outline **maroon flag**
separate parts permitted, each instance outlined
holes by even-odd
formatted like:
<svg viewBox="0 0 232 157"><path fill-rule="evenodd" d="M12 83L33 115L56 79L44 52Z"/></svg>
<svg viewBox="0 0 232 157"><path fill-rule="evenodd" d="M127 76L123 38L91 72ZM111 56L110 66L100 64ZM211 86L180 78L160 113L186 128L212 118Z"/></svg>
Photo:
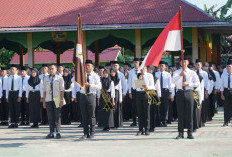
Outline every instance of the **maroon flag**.
<svg viewBox="0 0 232 157"><path fill-rule="evenodd" d="M78 14L78 18L77 31L76 41L74 49L73 61L75 68L75 82L82 88L83 88L86 81L85 70L85 58L83 50L83 36L82 31L81 16L82 15Z"/></svg>

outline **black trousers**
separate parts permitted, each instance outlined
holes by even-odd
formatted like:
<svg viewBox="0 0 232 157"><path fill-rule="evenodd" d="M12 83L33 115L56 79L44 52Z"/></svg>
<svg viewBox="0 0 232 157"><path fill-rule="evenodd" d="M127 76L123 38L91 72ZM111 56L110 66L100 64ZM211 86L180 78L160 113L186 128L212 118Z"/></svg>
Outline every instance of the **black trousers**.
<svg viewBox="0 0 232 157"><path fill-rule="evenodd" d="M40 101L41 97L40 95L40 91L34 91L36 92L30 91L29 94L29 98L28 96L29 102L29 112L30 122L36 124L38 124L40 120Z"/></svg>
<svg viewBox="0 0 232 157"><path fill-rule="evenodd" d="M204 100L202 103L202 111L201 109L202 115L201 114L202 119L202 122L205 123L206 123L208 115L208 108L209 98L205 99Z"/></svg>
<svg viewBox="0 0 232 157"><path fill-rule="evenodd" d="M169 90L167 89L162 89L162 95L160 109L160 115L161 121L163 124L166 123L167 117L169 106Z"/></svg>
<svg viewBox="0 0 232 157"><path fill-rule="evenodd" d="M137 94L136 90L131 89L132 99L132 104L131 108L132 106L131 110L132 118L134 123L136 123L137 112L136 101L136 95L137 97L136 92Z"/></svg>
<svg viewBox="0 0 232 157"><path fill-rule="evenodd" d="M182 91L184 90L179 90L178 92L177 90L176 97L177 108L178 116L178 132L184 132L184 128L187 128L190 133L193 131L193 111L194 103L193 92L192 90L188 90Z"/></svg>
<svg viewBox="0 0 232 157"><path fill-rule="evenodd" d="M89 133L95 133L96 117L95 118L96 101L96 96L95 94L91 94L85 95L86 94L81 94L80 97L80 103L82 118L82 122L84 129L84 133L85 135L89 135ZM90 124L90 128L89 126Z"/></svg>
<svg viewBox="0 0 232 157"><path fill-rule="evenodd" d="M155 105L157 104L153 104L151 105L150 106L150 129L154 129L157 125L158 111L159 106Z"/></svg>
<svg viewBox="0 0 232 157"><path fill-rule="evenodd" d="M47 125L48 123L47 109L45 108L44 110L43 105L41 102L41 124L43 124Z"/></svg>
<svg viewBox="0 0 232 157"><path fill-rule="evenodd" d="M20 110L20 103L18 103L17 98L18 100L19 92L20 91L9 91L8 99L9 103L10 116L11 122L12 123L17 123L19 122Z"/></svg>
<svg viewBox="0 0 232 157"><path fill-rule="evenodd" d="M51 102L46 102L46 106L47 112L49 123L50 133L54 133L56 130L56 132L60 132L61 120L61 111L60 107L58 108L57 109L54 101L49 101Z"/></svg>
<svg viewBox="0 0 232 157"><path fill-rule="evenodd" d="M226 89L225 88L223 93L225 97L224 108L224 123L228 123L229 122L231 117L232 117L232 93L231 89L230 91Z"/></svg>
<svg viewBox="0 0 232 157"><path fill-rule="evenodd" d="M148 98L146 93L144 92L136 92L136 102L138 118L139 126L139 131L143 131L143 129L148 130L149 127L150 129L150 122L149 124L150 114L150 105L148 103Z"/></svg>
<svg viewBox="0 0 232 157"><path fill-rule="evenodd" d="M168 122L171 122L173 119L173 113L174 111L173 107L173 103L170 99L169 101L169 105L168 112Z"/></svg>
<svg viewBox="0 0 232 157"><path fill-rule="evenodd" d="M26 101L27 97L26 99L26 91L23 91L21 101L21 122L25 122L23 121L29 122L29 105Z"/></svg>
<svg viewBox="0 0 232 157"><path fill-rule="evenodd" d="M3 121L8 121L9 119L9 107L7 102L6 101L6 90L3 90L2 101L2 103L0 105L0 120Z"/></svg>
<svg viewBox="0 0 232 157"><path fill-rule="evenodd" d="M69 124L71 121L70 111L71 109L71 92L64 92L64 98L66 102L66 106L65 104L61 109L61 124Z"/></svg>

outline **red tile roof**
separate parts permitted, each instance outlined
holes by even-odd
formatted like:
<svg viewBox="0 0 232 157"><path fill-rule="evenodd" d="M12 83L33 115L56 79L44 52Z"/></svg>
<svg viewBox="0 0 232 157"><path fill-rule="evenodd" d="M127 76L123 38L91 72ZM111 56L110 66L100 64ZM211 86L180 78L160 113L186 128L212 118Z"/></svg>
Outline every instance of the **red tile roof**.
<svg viewBox="0 0 232 157"><path fill-rule="evenodd" d="M35 51L34 54L35 64L51 63L55 63L56 61L56 53L55 55L52 51L46 50L42 50L44 51ZM100 62L108 62L112 60L116 60L118 55L120 52L121 48L117 46L104 50L99 56L100 58ZM73 55L73 49L72 49L64 52L61 56L61 62L64 63L72 63ZM15 53L10 63L13 64L19 64L20 57L19 55ZM95 59L95 54L90 51L88 51L88 59L92 60L94 63ZM28 62L28 53L24 55L25 63L26 65Z"/></svg>
<svg viewBox="0 0 232 157"><path fill-rule="evenodd" d="M0 18L0 28L15 27L49 26L76 25L77 21L77 14L80 13L82 14L83 22L84 25L109 24L118 24L141 23L166 23L172 18L181 5L183 12L183 21L190 22L204 22L215 21L214 19L199 9L188 3L184 1L178 0L109 0L5 0L1 1Z"/></svg>

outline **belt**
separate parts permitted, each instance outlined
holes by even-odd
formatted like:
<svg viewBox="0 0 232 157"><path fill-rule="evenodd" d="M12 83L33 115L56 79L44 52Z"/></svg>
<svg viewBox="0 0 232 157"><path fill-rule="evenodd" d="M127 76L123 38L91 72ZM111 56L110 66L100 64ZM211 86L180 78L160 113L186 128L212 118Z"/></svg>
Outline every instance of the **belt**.
<svg viewBox="0 0 232 157"><path fill-rule="evenodd" d="M160 90L170 90L167 88L163 88Z"/></svg>
<svg viewBox="0 0 232 157"><path fill-rule="evenodd" d="M18 92L19 90L14 91L10 90L9 92Z"/></svg>
<svg viewBox="0 0 232 157"><path fill-rule="evenodd" d="M95 95L97 94L91 93L84 94L82 93L80 94L84 95L88 95L87 96L91 95Z"/></svg>
<svg viewBox="0 0 232 157"><path fill-rule="evenodd" d="M145 93L145 91L137 91L135 92L141 93Z"/></svg>
<svg viewBox="0 0 232 157"><path fill-rule="evenodd" d="M37 92L41 92L38 90L32 90L28 92L34 92L32 93Z"/></svg>
<svg viewBox="0 0 232 157"><path fill-rule="evenodd" d="M181 89L177 89L177 93L179 91L194 91L191 89L185 90Z"/></svg>

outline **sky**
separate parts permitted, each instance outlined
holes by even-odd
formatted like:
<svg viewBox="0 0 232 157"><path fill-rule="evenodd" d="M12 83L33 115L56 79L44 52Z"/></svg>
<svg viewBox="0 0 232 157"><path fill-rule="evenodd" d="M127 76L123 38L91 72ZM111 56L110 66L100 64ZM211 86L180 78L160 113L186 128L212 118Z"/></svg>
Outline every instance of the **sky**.
<svg viewBox="0 0 232 157"><path fill-rule="evenodd" d="M215 4L217 4L217 6L215 10L220 7L224 5L229 0L185 0L193 4L202 9L204 9L204 4L206 4L207 8L209 8ZM227 15L232 14L232 9L229 10Z"/></svg>

